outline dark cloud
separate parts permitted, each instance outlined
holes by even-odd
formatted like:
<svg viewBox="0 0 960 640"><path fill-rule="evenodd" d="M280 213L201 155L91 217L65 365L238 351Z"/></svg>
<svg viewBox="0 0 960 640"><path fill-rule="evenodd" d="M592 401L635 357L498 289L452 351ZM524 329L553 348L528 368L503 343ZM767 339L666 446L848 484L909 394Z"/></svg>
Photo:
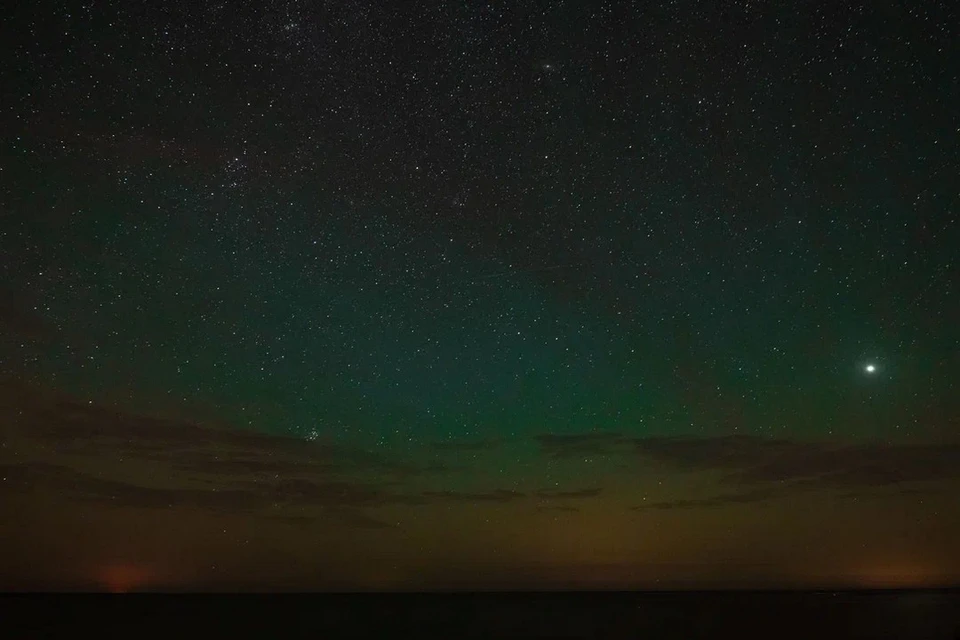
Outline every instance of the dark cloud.
<svg viewBox="0 0 960 640"><path fill-rule="evenodd" d="M15 413L19 433L57 455L70 454L68 465L37 462L5 465L3 490L20 492L43 491L56 495L118 507L147 508L189 508L247 514L268 519L296 518L287 523L303 527L329 519L355 527L385 529L394 526L363 511L388 506L417 506L446 501L505 503L524 497L521 492L501 490L487 492L427 491L402 491L409 477L448 471L440 461L416 465L362 449L175 420L141 416L106 407L40 393L33 396L22 394ZM170 470L164 486L150 486L128 479L86 474L76 468L96 468L104 458L155 463ZM491 440L464 445L472 450L496 446Z"/></svg>
<svg viewBox="0 0 960 640"><path fill-rule="evenodd" d="M636 451L642 455L691 471L718 471L724 474L722 482L735 485L752 485L764 483L786 483L792 486L818 487L882 486L911 482L935 481L960 477L960 445L891 443L840 444L764 438L745 435L734 435L708 438L676 437L641 438L633 441Z"/></svg>
<svg viewBox="0 0 960 640"><path fill-rule="evenodd" d="M509 490L496 490L488 492L469 492L447 491L425 491L421 494L426 498L434 500L446 500L462 502L499 502L503 503L525 498L526 494L520 492Z"/></svg>
<svg viewBox="0 0 960 640"><path fill-rule="evenodd" d="M585 457L611 454L620 451L627 442L620 433L586 433L569 435L543 434L535 436L535 440L539 445L544 454L554 458Z"/></svg>
<svg viewBox="0 0 960 640"><path fill-rule="evenodd" d="M432 446L435 450L442 452L468 453L494 450L500 447L502 443L499 439L483 439L485 440L465 441L442 441L433 443Z"/></svg>
<svg viewBox="0 0 960 640"><path fill-rule="evenodd" d="M172 460L168 454L152 455L143 455L142 458L151 458L163 461L169 460L171 466L181 471L205 475L249 475L276 476L293 474L330 475L341 469L339 465L329 462L316 461L312 462L284 459L245 458L231 457L206 451L183 451Z"/></svg>
<svg viewBox="0 0 960 640"><path fill-rule="evenodd" d="M423 474L443 474L455 471L463 471L466 467L455 465L450 465L438 461L434 461L426 464L421 467L420 470Z"/></svg>
<svg viewBox="0 0 960 640"><path fill-rule="evenodd" d="M270 521L300 528L307 528L315 525L318 519L316 516L310 515L272 515L268 516L264 516L264 519Z"/></svg>
<svg viewBox="0 0 960 640"><path fill-rule="evenodd" d="M562 491L564 490L541 490L536 493L536 497L547 499L572 499L591 498L599 496L602 492L602 488L584 488L586 489Z"/></svg>
<svg viewBox="0 0 960 640"><path fill-rule="evenodd" d="M618 433L585 433L568 435L543 434L534 437L544 455L554 458L571 458L604 455L636 455L688 471L721 472L723 484L747 486L764 483L785 483L793 487L841 486L846 487L881 486L910 482L934 481L960 477L960 444L867 443L845 444L743 435L707 437L626 437Z"/></svg>
<svg viewBox="0 0 960 640"><path fill-rule="evenodd" d="M247 511L264 507L268 504L263 497L247 490L231 489L162 488L142 486L112 479L107 479L80 472L65 466L40 462L0 465L0 475L5 490L16 492L43 491L52 492L60 496L121 506L144 508L188 507L218 511Z"/></svg>
<svg viewBox="0 0 960 640"><path fill-rule="evenodd" d="M44 393L17 393L4 395L8 402L19 436L26 437L54 455L53 461L22 462L1 467L4 479L0 492L38 492L115 507L154 509L172 507L245 514L297 526L310 526L332 520L348 526L371 529L386 529L396 526L370 515L364 511L389 506L419 506L442 502L505 503L524 498L526 494L509 490L478 492L403 490L410 477L449 471L447 466L437 461L416 465L362 449L240 430L130 414L119 410ZM148 462L170 472L155 474L161 483L86 473L77 469L102 468L102 461L122 459L126 462L120 469L141 469L135 462ZM442 450L452 451L454 445L477 450L498 446L492 441L465 443L446 443ZM588 497L587 492L558 492L554 497Z"/></svg>
<svg viewBox="0 0 960 640"><path fill-rule="evenodd" d="M306 479L295 478L282 480L269 486L269 495L276 501L305 506L375 507L398 504L407 505L418 505L425 504L426 500L418 496L409 496L392 493L376 485L334 481L319 482Z"/></svg>
<svg viewBox="0 0 960 640"><path fill-rule="evenodd" d="M544 434L534 437L544 455L553 458L574 458L604 455L635 455L690 472L715 472L721 474L720 483L743 490L705 498L671 500L640 505L636 510L659 510L702 508L760 502L791 492L827 488L844 489L854 496L864 489L920 482L933 482L960 477L960 445L950 444L870 443L846 444L741 435L709 437L660 437L634 438L615 433L585 433L568 435ZM600 489L567 492L543 490L535 494L542 498L592 497Z"/></svg>
<svg viewBox="0 0 960 640"><path fill-rule="evenodd" d="M0 491L14 493L47 492L69 499L87 501L110 506L150 509L159 508L193 508L207 511L251 514L290 524L305 525L331 520L350 526L365 528L387 528L393 526L359 511L363 507L376 507L393 504L417 505L427 503L423 497L392 494L376 486L341 482L322 483L299 479L266 484L248 483L209 488L178 488L145 486L124 481L103 478L60 465L41 462L0 465ZM317 514L286 515L282 510L316 508Z"/></svg>
<svg viewBox="0 0 960 640"><path fill-rule="evenodd" d="M416 464L359 448L266 434L241 429L197 424L186 421L147 417L67 398L39 398L24 404L17 418L25 435L57 453L79 456L97 457L106 453L116 457L155 461L189 473L214 476L232 475L373 474L397 479L445 472L447 468L439 462Z"/></svg>
<svg viewBox="0 0 960 640"><path fill-rule="evenodd" d="M330 513L340 522L350 527L361 529L371 529L375 530L388 529L395 529L397 525L374 517L360 511L343 509L339 509Z"/></svg>
<svg viewBox="0 0 960 640"><path fill-rule="evenodd" d="M315 528L323 523L331 520L354 528L375 530L396 528L397 525L368 515L360 511L349 509L328 509L316 515L289 515L267 516L266 518L271 521L299 528Z"/></svg>
<svg viewBox="0 0 960 640"><path fill-rule="evenodd" d="M187 422L143 416L93 404L84 403L71 399L55 399L40 406L29 406L26 420L31 437L66 447L73 445L76 451L94 450L98 447L121 447L133 453L219 447L236 449L288 451L301 441L243 430L204 426Z"/></svg>
<svg viewBox="0 0 960 640"><path fill-rule="evenodd" d="M775 491L764 489L759 489L751 491L714 496L701 499L682 499L647 503L631 508L638 511L651 510L662 510L685 509L715 507L736 504L747 504L761 502L775 496Z"/></svg>
<svg viewBox="0 0 960 640"><path fill-rule="evenodd" d="M576 507L565 505L547 505L537 507L537 511L544 512L578 512L581 510Z"/></svg>

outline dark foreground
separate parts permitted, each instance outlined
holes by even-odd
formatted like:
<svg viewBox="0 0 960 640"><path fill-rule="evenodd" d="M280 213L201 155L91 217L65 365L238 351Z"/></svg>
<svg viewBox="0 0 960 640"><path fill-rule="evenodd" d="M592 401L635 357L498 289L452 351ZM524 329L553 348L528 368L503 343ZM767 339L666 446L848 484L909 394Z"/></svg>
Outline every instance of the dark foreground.
<svg viewBox="0 0 960 640"><path fill-rule="evenodd" d="M289 637L474 638L818 638L887 638L960 640L960 590L931 591L808 592L543 593L347 595L135 595L113 596L73 595L0 595L0 614L7 637L255 637L284 639Z"/></svg>

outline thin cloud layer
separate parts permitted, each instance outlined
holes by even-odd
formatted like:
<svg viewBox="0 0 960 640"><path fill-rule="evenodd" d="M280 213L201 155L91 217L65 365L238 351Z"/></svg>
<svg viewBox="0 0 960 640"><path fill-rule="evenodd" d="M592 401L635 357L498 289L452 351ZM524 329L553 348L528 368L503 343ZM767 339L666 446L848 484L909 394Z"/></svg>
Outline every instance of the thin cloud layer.
<svg viewBox="0 0 960 640"><path fill-rule="evenodd" d="M569 435L541 434L534 438L544 456L555 459L570 459L600 455L616 455L653 461L691 472L721 472L724 484L747 486L774 482L810 486L840 486L845 487L878 486L911 482L931 482L960 477L960 445L870 442L845 444L743 435L703 437L626 437L618 433L587 433Z"/></svg>
<svg viewBox="0 0 960 640"><path fill-rule="evenodd" d="M559 512L572 513L579 512L580 508L567 505L545 505L543 506L538 506L536 511L543 512Z"/></svg>
<svg viewBox="0 0 960 640"><path fill-rule="evenodd" d="M715 507L762 502L776 496L776 492L768 489L759 489L739 493L725 494L699 499L681 499L646 503L631 508L637 511L656 510L660 511Z"/></svg>
<svg viewBox="0 0 960 640"><path fill-rule="evenodd" d="M501 489L487 492L464 492L443 490L439 491L425 491L421 494L426 498L437 500L460 502L492 502L503 503L515 501L526 497L526 494L517 491Z"/></svg>
<svg viewBox="0 0 960 640"><path fill-rule="evenodd" d="M537 492L537 497L544 499L580 499L593 498L599 496L603 490L602 488L586 488L577 490L551 490L545 489Z"/></svg>
<svg viewBox="0 0 960 640"><path fill-rule="evenodd" d="M3 489L8 492L54 492L58 495L76 500L97 502L119 507L154 508L184 507L227 512L245 512L268 505L264 498L249 490L213 488L209 489L148 487L112 479L105 479L78 471L66 466L40 462L0 465L0 475L3 479Z"/></svg>
<svg viewBox="0 0 960 640"><path fill-rule="evenodd" d="M147 509L187 508L219 513L244 514L297 526L306 526L332 519L344 525L370 529L387 529L395 526L365 512L391 506L416 507L442 503L503 504L525 500L532 495L513 489L466 492L437 487L425 491L422 482L433 484L450 472L450 467L438 460L416 463L359 448L131 414L119 410L26 389L7 389L4 398L7 431L38 446L42 459L0 460L1 491L8 494L40 492L109 507ZM542 490L533 495L541 499L581 499L599 496L600 488ZM500 444L492 441L445 443L433 449L447 452L491 450ZM103 468L103 460L125 460L123 467L110 466L114 475L91 474L81 469ZM158 482L134 475L144 462L167 472L153 473Z"/></svg>
<svg viewBox="0 0 960 640"><path fill-rule="evenodd" d="M638 438L633 441L635 451L641 455L690 471L715 471L723 473L722 482L730 485L747 486L768 483L784 483L809 487L872 487L903 483L937 481L960 477L960 445L891 443L838 444L767 438L745 435L705 438L681 437Z"/></svg>
<svg viewBox="0 0 960 640"><path fill-rule="evenodd" d="M157 462L200 476L253 475L276 476L302 474L319 475L375 475L396 480L445 472L446 466L437 461L420 464L349 446L308 441L301 439L264 434L246 430L206 426L183 421L147 417L68 399L57 399L49 402L29 404L19 419L23 433L29 438L60 454L84 457L96 457L108 452L117 456Z"/></svg>
<svg viewBox="0 0 960 640"><path fill-rule="evenodd" d="M441 441L433 443L432 447L436 450L442 452L467 453L472 453L497 450L503 443L497 439L481 439L483 440L465 441Z"/></svg>
<svg viewBox="0 0 960 640"><path fill-rule="evenodd" d="M39 462L0 465L0 476L3 480L2 489L8 492L28 493L34 491L54 492L60 496L122 507L145 508L188 508L235 513L249 513L287 507L308 508L353 509L397 504L418 505L426 503L423 498L392 493L377 485L345 482L319 482L303 479L288 479L270 483L223 483L219 486L203 488L146 486L122 480L102 478L61 465Z"/></svg>
<svg viewBox="0 0 960 640"><path fill-rule="evenodd" d="M591 433L580 434L542 434L534 437L544 457L558 460L617 455L644 464L652 462L690 473L720 473L719 483L734 490L714 496L676 499L646 503L632 508L641 511L705 508L762 502L797 491L836 489L857 495L867 489L914 483L934 483L960 478L960 445L870 442L846 444L741 435L706 437L627 437L619 433ZM594 494L589 490L563 492L544 490L536 494L542 498L590 497Z"/></svg>
<svg viewBox="0 0 960 640"><path fill-rule="evenodd" d="M621 452L629 440L624 438L622 434L601 432L597 433L590 433L578 434L541 434L534 437L543 454L555 459L607 455Z"/></svg>

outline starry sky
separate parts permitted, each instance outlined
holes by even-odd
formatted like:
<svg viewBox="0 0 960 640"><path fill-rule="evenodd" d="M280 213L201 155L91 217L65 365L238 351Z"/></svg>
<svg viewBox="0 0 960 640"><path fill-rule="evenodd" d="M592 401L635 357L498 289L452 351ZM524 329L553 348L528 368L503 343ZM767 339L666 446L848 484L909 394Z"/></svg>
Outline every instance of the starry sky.
<svg viewBox="0 0 960 640"><path fill-rule="evenodd" d="M20 3L6 18L0 109L0 587L20 589L512 589L935 585L960 582L960 509L960 307L957 300L960 185L960 14L950 2L360 2L111 2Z"/></svg>

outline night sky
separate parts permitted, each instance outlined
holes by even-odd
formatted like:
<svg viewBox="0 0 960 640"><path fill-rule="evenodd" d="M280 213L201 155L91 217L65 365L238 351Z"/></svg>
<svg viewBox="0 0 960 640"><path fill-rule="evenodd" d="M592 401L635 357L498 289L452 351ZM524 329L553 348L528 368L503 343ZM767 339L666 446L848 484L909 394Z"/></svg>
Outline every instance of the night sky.
<svg viewBox="0 0 960 640"><path fill-rule="evenodd" d="M960 188L960 10L950 2L313 2L20 2L5 18L0 85L0 587L8 589L495 589L934 585L960 582L960 303Z"/></svg>

